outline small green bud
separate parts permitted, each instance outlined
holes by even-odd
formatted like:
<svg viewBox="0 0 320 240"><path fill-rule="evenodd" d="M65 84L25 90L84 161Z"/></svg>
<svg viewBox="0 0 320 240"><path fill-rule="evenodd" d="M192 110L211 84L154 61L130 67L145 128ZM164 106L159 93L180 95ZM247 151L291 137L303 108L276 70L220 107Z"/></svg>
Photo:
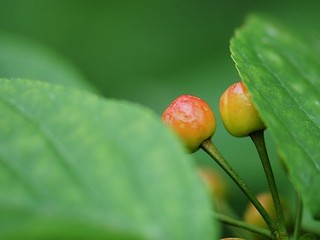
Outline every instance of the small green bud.
<svg viewBox="0 0 320 240"><path fill-rule="evenodd" d="M189 95L182 95L173 101L167 109L163 112L162 117L162 121L174 130L174 131L182 140L186 147L191 153L196 151L204 140L211 138L215 131L216 127L216 120L213 112L208 104L203 100L197 97Z"/></svg>
<svg viewBox="0 0 320 240"><path fill-rule="evenodd" d="M255 107L252 102L251 97L246 87L241 81L230 86L222 95L220 99L220 112L221 118L225 127L230 134L237 137L242 137L247 136L253 132L260 130L264 130L266 128L259 115Z"/></svg>

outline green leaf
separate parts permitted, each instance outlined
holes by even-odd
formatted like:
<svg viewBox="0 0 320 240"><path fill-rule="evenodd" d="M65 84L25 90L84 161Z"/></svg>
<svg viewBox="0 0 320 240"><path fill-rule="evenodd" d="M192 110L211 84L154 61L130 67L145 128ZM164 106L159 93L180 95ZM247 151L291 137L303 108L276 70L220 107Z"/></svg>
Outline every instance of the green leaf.
<svg viewBox="0 0 320 240"><path fill-rule="evenodd" d="M39 80L88 90L95 91L75 67L61 56L46 46L39 43L16 36L3 34L0 34L0 77L5 78L23 78Z"/></svg>
<svg viewBox="0 0 320 240"><path fill-rule="evenodd" d="M179 239L217 239L217 225L212 225L211 206L202 184L196 174L192 160L184 151L180 143L172 133L160 123L159 117L143 107L130 103L103 99L88 93L38 81L0 79L0 239Z"/></svg>
<svg viewBox="0 0 320 240"><path fill-rule="evenodd" d="M231 53L241 77L247 86L259 111L278 147L280 154L288 168L288 173L294 185L301 194L304 202L310 209L314 218L320 218L320 149L319 145L320 133L320 65L319 58L320 52L319 41L311 36L302 34L284 27L280 24L263 17L251 16L246 23L235 35L231 42Z"/></svg>

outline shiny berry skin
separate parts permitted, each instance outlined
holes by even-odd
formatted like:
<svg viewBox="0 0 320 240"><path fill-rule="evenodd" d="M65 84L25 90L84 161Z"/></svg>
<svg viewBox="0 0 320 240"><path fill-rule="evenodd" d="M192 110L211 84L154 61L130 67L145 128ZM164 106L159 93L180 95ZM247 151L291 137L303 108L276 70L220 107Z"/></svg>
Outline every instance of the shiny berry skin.
<svg viewBox="0 0 320 240"><path fill-rule="evenodd" d="M216 120L213 112L208 104L203 100L197 97L190 95L182 95L175 99L166 110L162 113L162 121L174 130L174 131L182 140L184 144L190 153L194 152L199 149L199 147L204 140L211 138L215 131L216 127Z"/></svg>
<svg viewBox="0 0 320 240"><path fill-rule="evenodd" d="M251 96L245 86L241 81L230 86L221 96L219 105L221 118L225 127L230 134L237 137L242 137L247 136L256 131L263 130L266 128L257 111L251 100Z"/></svg>

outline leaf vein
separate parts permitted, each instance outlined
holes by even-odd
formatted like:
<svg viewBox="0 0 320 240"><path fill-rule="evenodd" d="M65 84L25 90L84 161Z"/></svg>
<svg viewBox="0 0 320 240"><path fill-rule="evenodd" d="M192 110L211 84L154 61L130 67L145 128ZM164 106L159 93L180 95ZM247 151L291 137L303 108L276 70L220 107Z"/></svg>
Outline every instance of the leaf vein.
<svg viewBox="0 0 320 240"><path fill-rule="evenodd" d="M89 197L88 191L89 191L85 184L82 180L80 176L81 176L72 165L70 158L66 152L55 139L52 135L50 130L43 124L38 121L38 119L32 116L32 113L18 103L14 101L9 100L2 96L2 101L14 109L37 127L41 131L39 131L44 138L47 144L56 155L57 153L57 159L59 163L63 166L63 168L67 173L66 175L71 177L72 181L82 190L84 196Z"/></svg>
<svg viewBox="0 0 320 240"><path fill-rule="evenodd" d="M292 94L288 91L275 73L268 68L264 61L259 55L257 50L255 44L252 44L253 48L253 50L255 53L261 64L265 69L268 72L272 75L274 76L274 77L279 83L283 88L284 91L288 93L288 94L296 104L301 112L310 119L310 122L317 128L319 129L319 126L312 120L309 117L308 113L303 110L302 107L297 101ZM296 143L302 150L302 151L306 153L306 154L315 166L318 171L320 172L320 167L313 159L309 152L305 150L305 148L302 144L290 130L286 123L282 125L287 129L287 132L292 136ZM278 117L278 118L282 123L283 121L282 119ZM274 112L275 117L277 115L275 111Z"/></svg>

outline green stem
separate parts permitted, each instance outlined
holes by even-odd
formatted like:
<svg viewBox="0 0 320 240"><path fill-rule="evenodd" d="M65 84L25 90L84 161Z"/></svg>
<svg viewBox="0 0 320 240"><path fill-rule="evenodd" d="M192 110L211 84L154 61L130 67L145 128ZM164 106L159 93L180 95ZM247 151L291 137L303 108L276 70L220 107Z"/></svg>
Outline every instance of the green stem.
<svg viewBox="0 0 320 240"><path fill-rule="evenodd" d="M270 239L272 239L272 237L271 232L267 229L262 228L254 226L250 224L245 223L245 222L234 219L222 214L217 213L213 213L213 215L215 218L223 223L240 228L253 232L266 237Z"/></svg>
<svg viewBox="0 0 320 240"><path fill-rule="evenodd" d="M296 211L294 231L293 236L293 240L297 240L299 238L301 227L301 223L303 210L303 206L301 198L298 192L296 192Z"/></svg>
<svg viewBox="0 0 320 240"><path fill-rule="evenodd" d="M261 131L257 131L250 134L250 136L252 140L255 145L261 160L267 180L272 197L276 213L277 224L277 228L279 232L279 239L288 239L288 236L286 228L285 223L284 217L281 204L280 199L275 181L274 175L272 169L269 159L265 143L264 135L264 131L262 129Z"/></svg>
<svg viewBox="0 0 320 240"><path fill-rule="evenodd" d="M215 209L216 209L215 213L218 213L222 215L227 216L232 219L240 221L238 214L234 211L234 210L228 203L228 201L222 200L220 202L219 200L219 205L216 204ZM228 224L226 224L226 226L231 233L236 236L237 235L242 235L242 238L247 239L253 238L252 237L252 236L249 232L244 229L239 228L237 229L233 228L232 225Z"/></svg>
<svg viewBox="0 0 320 240"><path fill-rule="evenodd" d="M269 214L267 212L261 204L257 199L252 193L245 183L224 158L222 155L210 139L206 139L208 140L203 141L201 145L201 148L211 157L216 161L219 165L230 177L237 185L241 190L248 198L252 203L261 215L267 224L273 235L276 235L276 226Z"/></svg>

